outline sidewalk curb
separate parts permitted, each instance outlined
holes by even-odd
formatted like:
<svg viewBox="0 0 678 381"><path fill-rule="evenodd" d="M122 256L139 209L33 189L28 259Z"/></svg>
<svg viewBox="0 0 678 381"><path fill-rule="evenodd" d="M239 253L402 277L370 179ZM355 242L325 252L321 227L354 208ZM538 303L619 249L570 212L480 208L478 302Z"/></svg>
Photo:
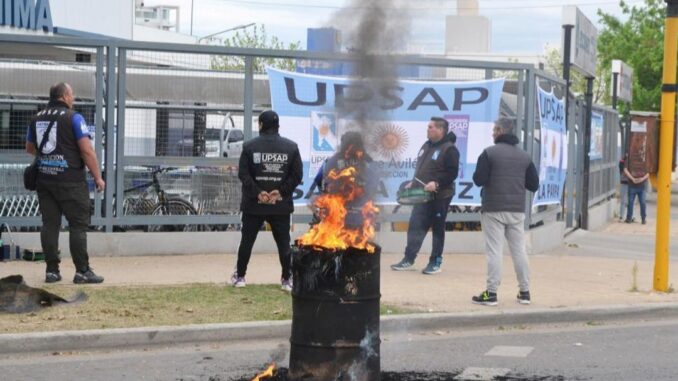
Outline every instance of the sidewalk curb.
<svg viewBox="0 0 678 381"><path fill-rule="evenodd" d="M133 328L47 332L0 335L0 355L39 352L58 352L114 349L208 342L273 339L286 340L290 337L291 320L237 323ZM427 313L390 316L381 316L381 334L393 334L432 330L447 330L468 327L505 326L530 324L614 321L628 319L656 319L678 317L678 302L638 305L618 305L587 307L574 307L533 309L529 307L514 310L494 311L489 306L487 312L451 313Z"/></svg>

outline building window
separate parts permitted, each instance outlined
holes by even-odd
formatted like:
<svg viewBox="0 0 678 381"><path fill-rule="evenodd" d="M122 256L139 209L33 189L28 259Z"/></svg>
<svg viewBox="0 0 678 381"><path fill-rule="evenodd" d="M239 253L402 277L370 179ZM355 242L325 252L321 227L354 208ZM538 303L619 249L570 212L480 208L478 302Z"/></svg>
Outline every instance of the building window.
<svg viewBox="0 0 678 381"><path fill-rule="evenodd" d="M76 53L76 62L89 63L93 62L92 61L91 58L91 54L83 53Z"/></svg>

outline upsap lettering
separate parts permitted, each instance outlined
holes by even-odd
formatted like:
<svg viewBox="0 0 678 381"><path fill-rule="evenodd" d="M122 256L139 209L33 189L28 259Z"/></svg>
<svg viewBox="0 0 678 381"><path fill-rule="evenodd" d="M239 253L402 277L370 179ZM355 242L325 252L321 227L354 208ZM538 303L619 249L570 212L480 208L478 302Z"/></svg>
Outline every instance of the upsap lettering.
<svg viewBox="0 0 678 381"><path fill-rule="evenodd" d="M375 90L362 84L335 84L331 87L334 94L334 108L345 108L348 103L363 103L371 101L375 96ZM315 95L307 99L298 99L295 79L291 77L284 77L287 96L290 103L302 106L322 106L327 104L328 84L321 81L315 83ZM470 87L466 88L455 88L453 96L451 100L452 110L457 111L461 110L463 106L483 103L489 97L489 90L482 87ZM441 96L435 88L425 86L408 104L407 109L411 111L423 106L435 106L441 111L449 111L450 107L445 98ZM379 107L383 110L392 110L403 106L409 99L402 99L403 86L388 85L378 89Z"/></svg>
<svg viewBox="0 0 678 381"><path fill-rule="evenodd" d="M448 119L449 125L450 128L454 130L468 128L469 126L469 118L467 117L465 118L458 118Z"/></svg>
<svg viewBox="0 0 678 381"><path fill-rule="evenodd" d="M469 200L473 199L473 196L468 193L472 190L472 189L474 185L473 182L459 182L460 187L462 188L459 194L458 198L461 199L469 199Z"/></svg>
<svg viewBox="0 0 678 381"><path fill-rule="evenodd" d="M261 157L262 162L267 163L276 162L274 163L287 162L288 156L287 154L275 153L263 153L262 152Z"/></svg>
<svg viewBox="0 0 678 381"><path fill-rule="evenodd" d="M0 25L12 26L14 27L35 30L42 30L46 32L53 32L53 25L49 0L0 0Z"/></svg>
<svg viewBox="0 0 678 381"><path fill-rule="evenodd" d="M541 108L540 112L542 120L551 120L555 122L560 123L564 120L564 111L563 104L548 96L546 96L540 93L540 104Z"/></svg>

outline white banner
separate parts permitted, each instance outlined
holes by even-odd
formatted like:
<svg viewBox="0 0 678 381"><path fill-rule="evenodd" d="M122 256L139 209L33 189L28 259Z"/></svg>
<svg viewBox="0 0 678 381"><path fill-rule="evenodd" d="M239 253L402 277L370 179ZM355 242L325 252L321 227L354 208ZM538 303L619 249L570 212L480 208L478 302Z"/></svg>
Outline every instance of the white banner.
<svg viewBox="0 0 678 381"><path fill-rule="evenodd" d="M379 110L366 133L365 139L368 151L376 162L380 171L380 182L376 201L381 204L396 204L396 192L401 184L413 178L420 146L427 140L426 133L428 122L433 115L445 118L450 122L450 129L457 134L457 147L460 152L460 169L456 184L457 191L452 203L460 205L480 205L480 190L473 185L472 177L478 157L486 147L493 144L492 133L494 122L498 117L504 79L468 82L437 82L403 81L391 84L384 88L374 90L353 82L349 78L320 76L287 72L268 68L272 107L280 116L280 133L298 144L304 167L304 182L294 194L295 203L304 205L314 192L310 186L322 162L333 154L338 147L340 136L347 131L360 128L351 117L341 116L337 111L342 102L374 102Z"/></svg>
<svg viewBox="0 0 678 381"><path fill-rule="evenodd" d="M538 103L540 119L540 135L541 141L539 175L540 185L534 196L533 206L561 203L567 171L567 140L565 120L565 109L564 100L558 98L552 93L548 93L538 87Z"/></svg>

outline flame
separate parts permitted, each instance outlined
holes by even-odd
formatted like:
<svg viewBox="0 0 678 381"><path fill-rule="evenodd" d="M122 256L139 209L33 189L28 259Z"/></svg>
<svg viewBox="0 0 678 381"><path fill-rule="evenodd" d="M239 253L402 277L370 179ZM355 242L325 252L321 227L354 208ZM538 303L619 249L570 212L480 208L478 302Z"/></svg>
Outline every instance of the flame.
<svg viewBox="0 0 678 381"><path fill-rule="evenodd" d="M323 220L314 226L305 234L298 239L299 244L310 246L316 246L328 249L344 250L350 247L366 250L372 254L375 249L374 245L368 242L375 236L375 230L373 224L378 209L370 200L361 209L363 220L362 226L358 228L350 228L345 226L345 218L347 214L347 205L364 195L364 189L356 183L357 170L353 167L348 167L340 171L331 170L328 175L328 193L320 196L314 201L314 206L324 212Z"/></svg>
<svg viewBox="0 0 678 381"><path fill-rule="evenodd" d="M259 381L262 379L273 377L276 366L275 363L271 363L266 370L260 373L251 380L254 381Z"/></svg>

